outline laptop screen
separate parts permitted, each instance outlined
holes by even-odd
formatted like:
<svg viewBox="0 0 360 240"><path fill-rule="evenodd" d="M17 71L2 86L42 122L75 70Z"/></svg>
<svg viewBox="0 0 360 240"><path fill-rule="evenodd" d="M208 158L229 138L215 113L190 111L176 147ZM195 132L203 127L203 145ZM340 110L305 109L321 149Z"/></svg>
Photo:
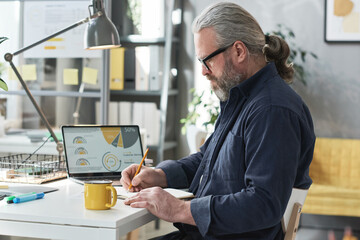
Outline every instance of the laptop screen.
<svg viewBox="0 0 360 240"><path fill-rule="evenodd" d="M121 177L121 171L133 163L140 164L143 154L141 141L139 127L134 125L124 126L115 126L107 125L101 126L97 125L87 126L76 125L74 126L62 126L62 131L67 168L69 177L97 177L101 176L112 177Z"/></svg>

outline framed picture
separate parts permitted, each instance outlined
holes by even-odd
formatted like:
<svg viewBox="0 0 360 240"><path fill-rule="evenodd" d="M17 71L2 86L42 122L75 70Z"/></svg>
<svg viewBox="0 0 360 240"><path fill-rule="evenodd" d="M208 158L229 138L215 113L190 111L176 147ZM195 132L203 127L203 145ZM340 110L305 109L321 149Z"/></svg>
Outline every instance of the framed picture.
<svg viewBox="0 0 360 240"><path fill-rule="evenodd" d="M360 2L353 0L325 0L325 42L360 42Z"/></svg>

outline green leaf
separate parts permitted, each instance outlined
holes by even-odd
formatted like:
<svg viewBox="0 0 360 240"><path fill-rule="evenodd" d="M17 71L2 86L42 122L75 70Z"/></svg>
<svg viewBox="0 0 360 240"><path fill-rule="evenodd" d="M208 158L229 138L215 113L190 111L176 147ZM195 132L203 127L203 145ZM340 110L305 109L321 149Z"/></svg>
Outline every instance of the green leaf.
<svg viewBox="0 0 360 240"><path fill-rule="evenodd" d="M303 62L307 61L305 60L306 52L305 51L301 51L301 58Z"/></svg>
<svg viewBox="0 0 360 240"><path fill-rule="evenodd" d="M309 53L311 54L313 58L318 59L317 55L311 52Z"/></svg>
<svg viewBox="0 0 360 240"><path fill-rule="evenodd" d="M0 88L6 91L8 91L8 87L5 81L0 78Z"/></svg>
<svg viewBox="0 0 360 240"><path fill-rule="evenodd" d="M6 37L0 37L0 44L6 40L8 40L8 38Z"/></svg>

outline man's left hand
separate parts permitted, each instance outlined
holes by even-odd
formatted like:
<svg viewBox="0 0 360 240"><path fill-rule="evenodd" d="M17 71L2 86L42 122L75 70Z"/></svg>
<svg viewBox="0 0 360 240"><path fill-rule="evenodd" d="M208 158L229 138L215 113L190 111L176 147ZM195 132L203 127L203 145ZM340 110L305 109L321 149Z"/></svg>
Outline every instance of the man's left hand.
<svg viewBox="0 0 360 240"><path fill-rule="evenodd" d="M154 215L163 220L170 222L180 222L189 224L196 225L194 220L191 214L190 205L190 201L185 201L178 199L159 187L153 187L141 190L139 193L132 197L128 198L124 201L125 204L135 208L145 208Z"/></svg>

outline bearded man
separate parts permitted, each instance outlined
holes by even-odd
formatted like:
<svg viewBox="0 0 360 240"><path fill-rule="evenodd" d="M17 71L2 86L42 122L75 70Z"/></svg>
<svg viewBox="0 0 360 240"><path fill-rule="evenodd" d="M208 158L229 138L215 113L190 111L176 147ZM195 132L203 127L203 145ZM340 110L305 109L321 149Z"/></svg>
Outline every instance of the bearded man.
<svg viewBox="0 0 360 240"><path fill-rule="evenodd" d="M309 176L309 166L312 160L315 138L311 116L308 109L302 100L287 84L292 80L294 71L291 64L286 64L290 49L284 40L274 35L266 36L253 16L235 3L218 3L208 7L194 20L193 29L196 54L202 65L202 74L211 82L211 86L220 101L221 111L216 123L215 130L198 152L176 161L168 160L161 163L154 169L143 167L140 173L134 177L138 165L132 165L123 171L121 182L126 190L132 182L132 190L140 192L124 202L132 207L144 207L162 220L173 222L179 231L164 236L160 239L283 239L284 234L280 223L286 208L293 187L304 189L309 188L312 182ZM164 191L162 187L187 188L196 196L190 201L179 200Z"/></svg>

